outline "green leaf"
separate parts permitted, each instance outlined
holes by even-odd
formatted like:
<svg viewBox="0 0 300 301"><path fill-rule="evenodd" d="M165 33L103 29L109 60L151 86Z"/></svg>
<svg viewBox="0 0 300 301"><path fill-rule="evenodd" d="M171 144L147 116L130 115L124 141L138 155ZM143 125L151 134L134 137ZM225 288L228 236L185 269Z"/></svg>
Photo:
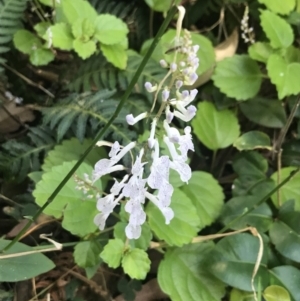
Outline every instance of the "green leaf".
<svg viewBox="0 0 300 301"><path fill-rule="evenodd" d="M268 60L267 66L268 74L272 83L276 85L277 90L279 99L283 99L285 96L298 94L300 92L300 88L297 77L300 72L300 63L292 63L288 64L282 57L277 54L272 54Z"/></svg>
<svg viewBox="0 0 300 301"><path fill-rule="evenodd" d="M281 101L263 98L258 97L254 99L243 102L240 103L240 108L244 115L251 121L263 126L273 128L282 128L286 123L287 118L286 113Z"/></svg>
<svg viewBox="0 0 300 301"><path fill-rule="evenodd" d="M27 30L20 29L22 30L19 30L14 34L13 41L16 48L20 51L26 54L30 54L34 51L33 50L42 46L40 39L33 34Z"/></svg>
<svg viewBox="0 0 300 301"><path fill-rule="evenodd" d="M28 280L41 274L45 273L49 271L55 267L54 263L43 254L38 252L36 253L22 256L7 258L1 258L0 263L0 282L14 282ZM33 251L32 248L20 242L16 242L9 250L1 255L6 255L24 252ZM7 246L11 241L7 240L0 239L0 248L1 250Z"/></svg>
<svg viewBox="0 0 300 301"><path fill-rule="evenodd" d="M290 296L287 290L280 286L276 285L271 285L264 290L263 295L263 296L266 300L267 301L291 301Z"/></svg>
<svg viewBox="0 0 300 301"><path fill-rule="evenodd" d="M224 205L221 216L221 220L224 225L230 225L230 229L237 230L245 228L249 226L253 226L261 233L266 232L271 225L273 221L272 216L272 212L270 208L266 203L262 204L249 213L245 216L236 220L240 216L251 208L255 206L260 199L255 196L239 196L231 199Z"/></svg>
<svg viewBox="0 0 300 301"><path fill-rule="evenodd" d="M261 21L261 25L266 35L270 41L271 46L274 48L287 48L292 44L294 40L294 36L292 28L288 22L274 13L267 10L262 10L260 17Z"/></svg>
<svg viewBox="0 0 300 301"><path fill-rule="evenodd" d="M47 6L54 7L58 8L56 7L60 6L61 1L59 0L38 0L38 1Z"/></svg>
<svg viewBox="0 0 300 301"><path fill-rule="evenodd" d="M92 55L96 50L96 44L95 42L91 40L87 42L84 42L78 39L75 39L73 43L73 47L76 52L82 59L86 59Z"/></svg>
<svg viewBox="0 0 300 301"><path fill-rule="evenodd" d="M181 248L169 249L165 255L164 260L160 263L158 273L158 281L161 288L174 301L195 301L220 301L225 293L225 286L211 274L207 272L207 259L214 246L212 242L207 242L205 243L187 245Z"/></svg>
<svg viewBox="0 0 300 301"><path fill-rule="evenodd" d="M101 245L98 241L92 240L88 241L84 241L80 242L75 246L73 256L74 254L74 259L77 265L78 265L83 268L96 266L100 261L99 255L103 249Z"/></svg>
<svg viewBox="0 0 300 301"><path fill-rule="evenodd" d="M103 44L108 45L118 44L124 40L129 31L127 25L120 19L112 15L106 14L102 14L98 16L97 15L95 26L96 24L95 37L96 39Z"/></svg>
<svg viewBox="0 0 300 301"><path fill-rule="evenodd" d="M81 39L83 42L87 42L93 35L95 31L95 24L92 23L89 19L85 18L83 18L76 20L72 25L72 32L75 38Z"/></svg>
<svg viewBox="0 0 300 301"><path fill-rule="evenodd" d="M42 168L45 171L50 171L52 167L63 164L65 162L69 161L78 160L82 155L88 147L92 141L91 139L84 139L82 143L76 138L72 138L68 140L63 140L61 144L56 145L54 149L50 151L44 161ZM106 158L106 153L104 149L99 147L95 147L87 156L84 161L86 163L92 166L98 161L103 158Z"/></svg>
<svg viewBox="0 0 300 301"><path fill-rule="evenodd" d="M244 150L265 149L272 150L271 143L270 139L268 135L262 132L258 131L251 131L246 133L241 136L235 141L233 145L240 151Z"/></svg>
<svg viewBox="0 0 300 301"><path fill-rule="evenodd" d="M123 255L125 248L124 242L122 240L118 239L111 239L104 248L105 249L101 252L100 256L103 260L103 261L107 263L109 267L114 268L116 268L120 266Z"/></svg>
<svg viewBox="0 0 300 301"><path fill-rule="evenodd" d="M277 198L279 194L272 194L271 198L275 206L276 206L277 208L279 203L283 204L288 201L290 200L294 200L295 202L295 209L299 211L300 209L300 173L298 172L297 174L293 176L291 180L282 187L281 187L279 195L280 199L280 203ZM285 167L287 168L282 168L280 171L280 181L282 181L287 178L290 174L295 168L291 167ZM276 171L271 177L277 185L279 185L278 184L277 180L278 176Z"/></svg>
<svg viewBox="0 0 300 301"><path fill-rule="evenodd" d="M52 40L53 46L62 50L69 50L73 49L73 42L74 38L72 35L71 28L68 24L62 23L58 23L50 27L50 29L52 33ZM46 35L44 37L47 41L48 36Z"/></svg>
<svg viewBox="0 0 300 301"><path fill-rule="evenodd" d="M146 250L148 249L152 236L151 230L149 225L146 221L142 226L142 230L141 235L138 239L135 239L129 240L129 244L132 248L136 248ZM126 242L127 238L125 232L125 228L128 224L125 222L118 222L118 223L114 225L114 237L120 239L124 242Z"/></svg>
<svg viewBox="0 0 300 301"><path fill-rule="evenodd" d="M238 100L246 100L251 98L255 96L259 91L261 85L262 79L262 75L259 68L258 64L247 55L236 55L225 59L217 63L216 69L212 78L216 86L224 93L229 97L232 97Z"/></svg>
<svg viewBox="0 0 300 301"><path fill-rule="evenodd" d="M225 283L233 287L246 291L252 291L251 284L252 275L259 251L259 239L247 233L243 233L227 237L218 242L214 250L209 254L208 263L210 272ZM266 260L266 253L264 253L262 263L254 280L255 287L257 288L258 283L260 280L261 287L264 288L269 284L269 276L268 271L265 266Z"/></svg>
<svg viewBox="0 0 300 301"><path fill-rule="evenodd" d="M150 201L147 206L146 211L148 218L149 224L151 228L159 239L165 240L168 245L172 246L181 246L187 243L191 242L192 238L197 235L198 230L200 221L195 207L190 199L183 192L178 189L174 189L174 192L172 196L171 208L173 209L174 213L174 217L171 221L169 225L165 225L165 219L159 209Z"/></svg>
<svg viewBox="0 0 300 301"><path fill-rule="evenodd" d="M249 56L254 60L261 62L266 63L269 57L274 51L272 47L271 47L269 43L259 42L255 42L257 43L252 44L248 49Z"/></svg>
<svg viewBox="0 0 300 301"><path fill-rule="evenodd" d="M198 104L198 110L196 115L192 122L192 125L194 132L200 141L208 148L212 150L215 150L228 147L237 139L240 133L239 127L238 120L232 111L228 110L218 111L213 104L205 101Z"/></svg>
<svg viewBox="0 0 300 301"><path fill-rule="evenodd" d="M254 298L253 292L246 292L239 290L235 288L234 287L231 291L230 296L230 301L257 301Z"/></svg>
<svg viewBox="0 0 300 301"><path fill-rule="evenodd" d="M122 260L122 266L124 270L124 272L134 279L141 279L141 280L145 279L150 269L150 266L151 262L148 257L148 254L143 250L135 248L136 249L130 249L125 252L123 257Z"/></svg>
<svg viewBox="0 0 300 301"><path fill-rule="evenodd" d="M75 0L77 1L71 0L63 0L62 3L62 8L64 16L66 17L68 21L71 25L79 19L82 18L86 18L90 20L92 22L94 22L97 16L97 12L89 2L84 0Z"/></svg>
<svg viewBox="0 0 300 301"><path fill-rule="evenodd" d="M123 47L123 46L119 44L115 45L107 45L101 44L100 47L101 50L106 59L116 67L120 69L124 69L126 68L128 56L126 51Z"/></svg>
<svg viewBox="0 0 300 301"><path fill-rule="evenodd" d="M292 266L280 266L272 269L270 272L272 276L272 281L273 283L278 285L283 286L287 289L291 296L295 301L300 300L300 289L299 285L300 281L300 270Z"/></svg>
<svg viewBox="0 0 300 301"><path fill-rule="evenodd" d="M281 0L259 0L259 2L265 5L266 5L267 8L275 13L281 14L283 15L287 15L294 9L296 4L295 0L285 0L284 2Z"/></svg>
<svg viewBox="0 0 300 301"><path fill-rule="evenodd" d="M165 1L157 0L145 0L145 1L154 11L165 12L169 10L171 6L172 2L172 0L163 0ZM176 1L179 2L178 0Z"/></svg>
<svg viewBox="0 0 300 301"><path fill-rule="evenodd" d="M193 172L188 184L181 188L192 202L196 208L200 221L200 229L211 224L220 214L224 199L225 198L223 193L222 188L210 173L198 171L199 172Z"/></svg>
<svg viewBox="0 0 300 301"><path fill-rule="evenodd" d="M47 23L45 20L44 22L40 22L35 25L34 28L37 33L40 37L42 37L46 34L46 30L47 31L50 26L51 28L51 23L47 21Z"/></svg>
<svg viewBox="0 0 300 301"><path fill-rule="evenodd" d="M72 177L61 190L59 194L48 206L44 211L45 214L52 215L57 218L64 217L63 219L62 226L73 234L75 235L84 236L93 233L97 228L93 221L93 218L98 212L96 208L96 203L95 199L88 199L84 198L84 194L82 192L75 189L77 185L73 177ZM47 201L49 197L69 171L75 166L76 161L72 161L70 162L65 162L62 164L54 167L49 171L44 173L41 181L38 182L32 196L36 197L36 202L39 206L43 206ZM75 173L79 178L84 180L84 174L92 175L92 167L84 163L83 163ZM102 191L101 181L97 181L93 186L96 187L97 191Z"/></svg>
<svg viewBox="0 0 300 301"><path fill-rule="evenodd" d="M50 49L37 48L32 51L30 55L30 61L33 65L38 66L46 65L50 62L54 60L55 57L53 53Z"/></svg>
<svg viewBox="0 0 300 301"><path fill-rule="evenodd" d="M283 145L282 160L283 167L284 166L300 166L300 141L295 139L288 142ZM300 124L299 122L298 125Z"/></svg>

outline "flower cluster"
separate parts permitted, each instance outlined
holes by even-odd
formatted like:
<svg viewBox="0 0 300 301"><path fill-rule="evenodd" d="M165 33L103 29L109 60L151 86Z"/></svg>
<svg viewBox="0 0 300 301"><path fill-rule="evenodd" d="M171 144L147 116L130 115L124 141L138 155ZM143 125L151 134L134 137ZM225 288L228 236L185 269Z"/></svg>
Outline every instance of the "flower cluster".
<svg viewBox="0 0 300 301"><path fill-rule="evenodd" d="M249 9L247 5L244 12L243 18L241 21L241 29L242 33L241 36L245 43L251 42L249 43L254 44L255 42L253 27L249 27Z"/></svg>
<svg viewBox="0 0 300 301"><path fill-rule="evenodd" d="M178 49L173 61L169 64L164 60L160 61L162 68L169 68L168 74L159 84L145 83L146 90L150 93L154 93L154 105L158 95L161 99L160 107L157 114L152 121L150 133L148 140L148 148L152 153L150 162L145 162L145 149L141 148L128 175L127 173L119 183L117 179L111 188L110 193L104 196L97 195L97 207L100 212L93 220L102 231L108 217L122 200L126 200L124 209L129 215L129 222L125 229L126 235L129 239L138 239L141 234L141 225L146 221L146 215L144 211L144 205L147 199L158 207L165 219L167 225L175 215L170 205L172 195L174 190L169 181L170 168L174 170L179 174L182 181L187 183L191 177L191 170L187 162L189 150L194 151L190 126L186 126L182 133L176 128L171 125L172 119L177 118L187 123L196 115L196 107L191 105L197 94L197 90L182 90L183 85L192 85L197 79L196 71L199 65L199 60L197 56L199 45L192 45L190 33L186 30L182 39L182 46ZM127 169L120 162L125 155L138 145L134 141L122 148L116 141L112 146L109 155L109 159L102 159L95 164L92 182L107 174ZM131 114L126 116L127 124L132 125L151 115L147 111L135 117ZM162 141L157 139L156 131L160 116L164 116L163 125L164 133ZM160 143L165 143L170 155L160 155ZM164 84L168 77L172 77L169 86ZM150 172L146 173L145 165L150 164Z"/></svg>

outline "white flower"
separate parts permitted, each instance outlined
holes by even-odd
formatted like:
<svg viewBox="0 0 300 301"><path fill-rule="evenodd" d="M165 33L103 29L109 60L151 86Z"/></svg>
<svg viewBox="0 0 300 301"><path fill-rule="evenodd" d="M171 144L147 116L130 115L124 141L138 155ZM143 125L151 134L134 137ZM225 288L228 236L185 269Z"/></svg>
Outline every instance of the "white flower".
<svg viewBox="0 0 300 301"><path fill-rule="evenodd" d="M131 114L129 114L126 116L126 120L129 125L133 125L143 119L147 117L147 112L143 112L145 113L142 113L135 117Z"/></svg>
<svg viewBox="0 0 300 301"><path fill-rule="evenodd" d="M184 130L185 135L180 136L179 143L179 149L181 153L182 158L186 160L187 158L187 154L188 150L190 150L194 151L194 146L192 140L191 132L191 128L190 126L186 126Z"/></svg>
<svg viewBox="0 0 300 301"><path fill-rule="evenodd" d="M153 148L155 139L154 140L155 134L155 133L157 122L157 118L154 118L152 124L151 123L151 128L150 137L148 139L148 144L149 148L153 149L151 148Z"/></svg>

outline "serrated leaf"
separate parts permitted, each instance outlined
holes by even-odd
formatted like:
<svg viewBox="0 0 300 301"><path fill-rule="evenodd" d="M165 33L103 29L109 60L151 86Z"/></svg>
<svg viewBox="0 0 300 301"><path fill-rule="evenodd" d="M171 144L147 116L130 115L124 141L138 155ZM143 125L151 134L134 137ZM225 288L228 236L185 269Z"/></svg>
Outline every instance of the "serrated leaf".
<svg viewBox="0 0 300 301"><path fill-rule="evenodd" d="M122 240L118 239L111 239L106 245L100 255L100 256L103 260L103 261L107 263L109 267L114 268L116 268L120 266L123 255L125 248L124 242Z"/></svg>
<svg viewBox="0 0 300 301"><path fill-rule="evenodd" d="M89 267L93 267L99 264L100 260L99 256L103 248L99 242L94 240L89 240L91 241L84 241L80 242L75 246L73 255L75 261L77 265L84 268Z"/></svg>
<svg viewBox="0 0 300 301"><path fill-rule="evenodd" d="M237 139L240 133L239 127L238 120L232 111L228 110L218 111L213 104L205 101L198 104L198 110L196 115L192 122L193 131L201 142L208 148L212 150L215 150L228 147Z"/></svg>
<svg viewBox="0 0 300 301"><path fill-rule="evenodd" d="M267 10L263 10L260 15L261 25L266 35L270 41L271 46L274 48L287 48L292 44L294 40L294 36L292 28L288 22L274 13Z"/></svg>
<svg viewBox="0 0 300 301"><path fill-rule="evenodd" d="M101 44L100 47L101 50L106 59L116 67L120 69L125 69L127 64L127 60L128 58L126 50L124 49L122 45L119 44L115 45L109 45Z"/></svg>
<svg viewBox="0 0 300 301"><path fill-rule="evenodd" d="M260 62L266 63L269 57L274 51L274 50L270 45L270 44L262 42L255 42L257 43L252 44L248 49L249 56L253 59Z"/></svg>
<svg viewBox="0 0 300 301"><path fill-rule="evenodd" d="M33 50L38 48L42 46L40 39L33 34L27 30L22 29L20 30L19 30L14 34L13 41L16 48L20 51L26 54L30 54L34 51Z"/></svg>
<svg viewBox="0 0 300 301"><path fill-rule="evenodd" d="M241 110L246 117L253 122L257 123L257 124L272 128L282 128L286 123L287 118L286 113L281 101L277 100L262 98L255 98L255 99L240 103Z"/></svg>
<svg viewBox="0 0 300 301"><path fill-rule="evenodd" d="M90 20L93 23L97 16L97 12L89 2L84 0L75 0L77 1L71 0L63 0L62 3L62 8L64 16L66 17L68 21L71 25L76 21L81 18L86 18Z"/></svg>
<svg viewBox="0 0 300 301"><path fill-rule="evenodd" d="M251 131L246 133L241 136L235 141L233 145L240 151L244 150L265 149L272 150L272 148L270 138L268 135L262 132L258 131Z"/></svg>
<svg viewBox="0 0 300 301"><path fill-rule="evenodd" d="M286 15L288 15L294 8L296 3L295 0L285 0L284 2L281 0L259 0L259 2L265 5L266 5L266 7L275 13Z"/></svg>
<svg viewBox="0 0 300 301"><path fill-rule="evenodd" d="M275 285L271 285L264 290L263 295L263 296L266 300L267 301L291 301L290 296L287 290L284 288L280 286Z"/></svg>
<svg viewBox="0 0 300 301"><path fill-rule="evenodd" d="M145 279L150 269L150 266L151 262L148 257L148 254L143 250L135 248L136 249L130 249L125 252L123 257L122 260L122 266L124 270L124 272L134 279L141 279L141 280Z"/></svg>
<svg viewBox="0 0 300 301"><path fill-rule="evenodd" d="M72 138L68 140L63 140L61 144L57 144L54 149L49 152L46 157L42 166L43 171L50 171L53 166L61 165L65 162L69 161L78 160L89 146L92 141L91 139L84 139L82 143L76 138ZM99 147L95 147L87 156L84 161L86 163L92 166L99 160L106 157L106 153L104 149Z"/></svg>
<svg viewBox="0 0 300 301"><path fill-rule="evenodd" d="M211 174L204 172L197 171L199 172L193 172L188 184L182 187L182 189L192 202L196 208L200 221L200 229L211 224L220 214L224 199L224 195L221 187Z"/></svg>
<svg viewBox="0 0 300 301"><path fill-rule="evenodd" d="M97 16L95 24L96 27L95 32L95 38L100 42L103 44L108 45L118 44L118 43L122 42L128 33L128 28L126 24L120 19L112 15L106 14L102 14L98 16Z"/></svg>
<svg viewBox="0 0 300 301"><path fill-rule="evenodd" d="M251 98L255 96L259 91L261 85L262 79L262 75L259 68L258 64L247 55L234 55L233 57L227 58L217 63L216 69L212 78L216 86L224 93L229 97L232 97L238 100L246 100Z"/></svg>
<svg viewBox="0 0 300 301"><path fill-rule="evenodd" d="M259 242L258 238L246 233L226 237L218 242L214 250L210 254L208 261L209 271L216 277L225 283L233 287L246 291L252 291L251 282L254 267L257 260L259 249ZM257 288L259 282L261 288L265 288L269 282L269 276L267 268L265 266L267 260L266 253L264 253L260 267L254 280L255 287Z"/></svg>
<svg viewBox="0 0 300 301"><path fill-rule="evenodd" d="M40 37L43 37L45 34L47 30L51 25L51 23L47 21L47 23L45 20L44 22L40 22L35 25L34 28L37 33Z"/></svg>
<svg viewBox="0 0 300 301"><path fill-rule="evenodd" d="M59 218L63 216L62 226L73 234L75 235L84 236L93 233L97 228L93 221L93 218L98 212L95 199L84 199L84 194L80 191L76 190L77 183L75 181L73 177L72 177L61 190L58 196L45 208L44 213ZM54 167L49 171L44 173L41 181L38 182L34 191L33 192L36 202L39 206L43 206L47 201L49 197L58 186L62 180L76 163L76 161L72 161L70 162L65 162L62 164ZM84 162L78 169L75 174L81 179L85 179L84 174L91 175L93 168L85 163ZM92 185L102 192L101 181L98 181Z"/></svg>
<svg viewBox="0 0 300 301"><path fill-rule="evenodd" d="M52 36L50 40L52 39L53 46L62 50L69 50L73 49L73 41L74 39L72 35L71 28L68 24L62 23L58 23L50 27L51 33L52 31ZM49 35L46 34L44 37L47 41L49 38Z"/></svg>
<svg viewBox="0 0 300 301"><path fill-rule="evenodd" d="M72 25L72 32L75 38L79 39L83 42L87 42L93 35L95 31L95 24L92 23L89 19L85 18L83 18L76 20Z"/></svg>
<svg viewBox="0 0 300 301"><path fill-rule="evenodd" d="M129 244L132 248L136 248L146 250L148 249L152 236L151 230L149 225L146 221L142 226L142 230L141 235L138 239L135 239L129 240ZM114 237L120 239L124 242L126 242L127 238L125 232L125 228L128 224L125 222L118 222L118 223L114 225Z"/></svg>
<svg viewBox="0 0 300 301"><path fill-rule="evenodd" d="M278 198L278 194L274 194L270 197L277 208L279 204L283 204L288 201L290 200L294 200L295 202L295 210L300 210L300 174L299 172L291 178L289 182L287 182L284 186L280 188L280 194L279 192L280 201L276 198ZM295 168L291 167L285 167L287 168L282 168L280 171L280 181L282 181L287 178L290 174ZM271 178L278 186L278 177L277 172L276 172L272 174Z"/></svg>
<svg viewBox="0 0 300 301"><path fill-rule="evenodd" d="M181 246L191 241L193 237L197 234L199 227L199 218L196 212L196 209L192 202L183 192L178 189L174 189L174 192L172 196L171 208L173 209L174 213L174 217L171 221L169 225L165 225L165 219L160 211L153 203L149 202L146 209L147 215L149 220L149 224L152 230L156 234L159 239L164 240L170 245Z"/></svg>
<svg viewBox="0 0 300 301"><path fill-rule="evenodd" d="M163 261L160 263L158 273L158 281L161 288L174 301L195 301L220 301L225 293L225 286L211 274L207 272L206 266L207 268L206 260L214 246L212 242L206 242L208 243L192 244L179 248L168 250Z"/></svg>
<svg viewBox="0 0 300 301"><path fill-rule="evenodd" d="M279 99L283 99L285 96L298 94L300 92L300 88L297 77L300 72L300 63L292 63L288 64L282 57L277 54L273 54L268 58L267 66L268 74L272 83L276 85L277 90Z"/></svg>
<svg viewBox="0 0 300 301"><path fill-rule="evenodd" d="M43 254L41 253L36 253L17 257L7 258L1 258L0 263L0 282L14 282L28 280L41 274L49 271L55 267L54 263ZM34 251L31 247L17 241L12 247L3 254L4 255L19 253L23 252ZM11 241L7 240L0 239L0 248L1 250L7 246Z"/></svg>
<svg viewBox="0 0 300 301"><path fill-rule="evenodd" d="M55 57L53 53L50 49L37 48L32 51L30 55L30 61L33 65L38 66L46 65L50 62L54 60Z"/></svg>
<svg viewBox="0 0 300 301"><path fill-rule="evenodd" d="M76 52L82 59L86 59L92 55L96 50L96 44L95 42L91 40L86 42L81 41L80 39L76 39L73 43L73 47Z"/></svg>

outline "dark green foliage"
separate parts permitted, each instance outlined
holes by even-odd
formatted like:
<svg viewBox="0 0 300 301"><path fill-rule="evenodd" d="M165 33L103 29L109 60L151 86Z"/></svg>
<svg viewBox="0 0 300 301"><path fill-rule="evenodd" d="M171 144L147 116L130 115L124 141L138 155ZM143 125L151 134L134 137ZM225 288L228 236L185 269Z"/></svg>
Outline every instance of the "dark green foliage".
<svg viewBox="0 0 300 301"><path fill-rule="evenodd" d="M106 62L103 56L95 56L81 63L79 69L69 85L70 89L77 92L82 91L90 91L94 85L99 89L113 89L118 88L123 91L127 88L138 67L142 60L142 56L132 52L129 57L127 66L125 71L116 69L110 64ZM148 95L144 87L144 83L147 81L154 83L158 82L163 78L166 73L166 69L161 68L161 66L153 60L150 60L143 71L141 76L138 81L137 85L135 87L135 92Z"/></svg>
<svg viewBox="0 0 300 301"><path fill-rule="evenodd" d="M14 176L16 181L22 181L26 177L29 172L39 170L42 159L41 155L45 154L49 150L55 145L55 141L53 136L49 128L43 126L34 128L35 127L30 128L26 138L24 141L19 141L12 139L3 144L0 151L0 169L6 171L9 176Z"/></svg>
<svg viewBox="0 0 300 301"><path fill-rule="evenodd" d="M2 54L8 52L10 48L8 43L12 40L13 35L18 29L22 27L20 20L26 7L27 0L0 0L0 18L1 22L0 23L0 54L2 57ZM5 63L5 59L0 56L0 64ZM3 67L0 65L0 74L3 70Z"/></svg>
<svg viewBox="0 0 300 301"><path fill-rule="evenodd" d="M66 98L59 101L57 105L42 110L44 117L44 124L49 124L51 129L56 129L57 135L57 140L61 140L71 127L74 131L76 136L81 142L84 138L88 130L93 133L106 124L114 113L119 102L114 98L115 94L115 90L103 90L95 93L88 92L83 94L72 94ZM132 135L131 137L132 132L128 131L125 116L127 112L123 111L111 126L106 135L113 134L113 138L119 141L131 142Z"/></svg>

